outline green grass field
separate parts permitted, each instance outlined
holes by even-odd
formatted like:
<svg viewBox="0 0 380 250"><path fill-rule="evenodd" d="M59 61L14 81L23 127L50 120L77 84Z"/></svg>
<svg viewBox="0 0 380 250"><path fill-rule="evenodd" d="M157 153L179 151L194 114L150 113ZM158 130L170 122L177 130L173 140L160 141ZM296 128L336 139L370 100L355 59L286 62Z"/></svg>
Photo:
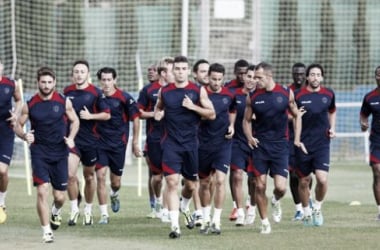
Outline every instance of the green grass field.
<svg viewBox="0 0 380 250"><path fill-rule="evenodd" d="M207 236L199 234L198 229L189 230L182 225L182 234L179 240L168 239L169 224L163 224L157 219L148 219L144 217L149 211L146 184L146 168L143 164L143 185L142 196L137 195L136 181L137 167L128 166L124 177L124 186L121 192L121 208L118 214L113 214L110 210L110 224L106 225L95 224L89 227L78 225L74 227L68 227L66 222L69 214L69 202L65 204L63 214L64 223L55 233L55 242L51 244L41 244L41 231L35 205L35 188L32 195L28 196L26 190L25 179L12 177L10 181L7 202L8 220L0 226L0 249L7 249L153 249L377 249L378 243L377 238L380 232L380 222L374 221L377 211L371 190L372 176L370 168L363 163L357 164L352 163L346 164L334 162L332 167L329 180L330 186L323 208L325 223L321 228L305 228L302 224L291 221L294 210L289 190L282 201L283 213L283 219L281 223L272 225L272 232L269 236L259 234L259 220L257 216L254 226L235 227L233 222L228 221L228 217L231 207L231 199L228 191L222 221L222 234L218 236L211 235ZM10 171L12 176L22 176L22 169L15 168ZM95 202L94 208L95 222L99 219L99 212ZM352 200L361 201L361 206L348 206ZM268 189L269 196L272 188L271 184Z"/></svg>

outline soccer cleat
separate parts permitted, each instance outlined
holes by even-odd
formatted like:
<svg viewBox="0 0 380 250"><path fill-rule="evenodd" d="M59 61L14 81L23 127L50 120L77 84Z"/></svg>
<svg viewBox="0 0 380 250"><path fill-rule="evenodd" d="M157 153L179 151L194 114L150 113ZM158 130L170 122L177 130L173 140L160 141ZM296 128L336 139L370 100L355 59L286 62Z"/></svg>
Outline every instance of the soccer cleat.
<svg viewBox="0 0 380 250"><path fill-rule="evenodd" d="M242 215L238 215L237 220L236 218L235 225L238 226L244 226L245 222L245 216L243 213Z"/></svg>
<svg viewBox="0 0 380 250"><path fill-rule="evenodd" d="M295 221L301 221L303 219L304 215L303 211L298 210L298 212L297 210L292 220Z"/></svg>
<svg viewBox="0 0 380 250"><path fill-rule="evenodd" d="M155 214L156 219L157 218L161 218L162 216L162 204L158 202L155 204L154 210Z"/></svg>
<svg viewBox="0 0 380 250"><path fill-rule="evenodd" d="M309 227L314 226L313 220L312 216L308 215L310 216L304 216L302 220L304 225L304 226Z"/></svg>
<svg viewBox="0 0 380 250"><path fill-rule="evenodd" d="M200 227L202 225L203 217L202 215L198 214L195 213L195 211L192 215L194 223L196 227Z"/></svg>
<svg viewBox="0 0 380 250"><path fill-rule="evenodd" d="M111 208L114 213L118 212L120 208L120 201L118 195L112 196L111 194L110 198L111 202Z"/></svg>
<svg viewBox="0 0 380 250"><path fill-rule="evenodd" d="M281 221L282 215L282 211L280 202L279 201L276 203L272 203L272 217L274 222L279 223Z"/></svg>
<svg viewBox="0 0 380 250"><path fill-rule="evenodd" d="M212 223L210 230L211 233L213 234L220 235L221 233L220 221L219 223L214 222L216 223Z"/></svg>
<svg viewBox="0 0 380 250"><path fill-rule="evenodd" d="M171 222L169 214L169 213L166 209L165 211L163 210L161 218L161 221L164 223L169 223Z"/></svg>
<svg viewBox="0 0 380 250"><path fill-rule="evenodd" d="M93 224L93 217L91 213L87 213L87 211L84 215L83 221L83 225L89 226Z"/></svg>
<svg viewBox="0 0 380 250"><path fill-rule="evenodd" d="M43 243L52 243L54 240L54 236L52 232L48 232L50 233L44 233L42 239Z"/></svg>
<svg viewBox="0 0 380 250"><path fill-rule="evenodd" d="M207 222L203 222L202 224L199 232L201 233L199 234L209 234L210 232L210 228L211 230L210 226L210 222L208 220Z"/></svg>
<svg viewBox="0 0 380 250"><path fill-rule="evenodd" d="M260 233L263 234L270 234L271 232L271 226L268 222L268 224L263 224L261 225L261 229Z"/></svg>
<svg viewBox="0 0 380 250"><path fill-rule="evenodd" d="M254 206L253 208L252 206L248 209L245 223L246 225L250 225L254 224L254 223L256 216L256 212L254 208Z"/></svg>
<svg viewBox="0 0 380 250"><path fill-rule="evenodd" d="M5 206L0 206L0 224L2 224L6 221L7 217L6 210Z"/></svg>
<svg viewBox="0 0 380 250"><path fill-rule="evenodd" d="M72 211L70 215L70 217L68 223L69 226L75 226L77 223L77 221L79 217L79 211Z"/></svg>
<svg viewBox="0 0 380 250"><path fill-rule="evenodd" d="M152 208L151 212L146 215L146 217L151 219L156 218L156 213L154 208Z"/></svg>
<svg viewBox="0 0 380 250"><path fill-rule="evenodd" d="M178 238L180 238L180 229L177 227L172 227L172 230L169 234L169 238L173 239Z"/></svg>
<svg viewBox="0 0 380 250"><path fill-rule="evenodd" d="M102 215L101 216L101 217L98 223L99 224L108 224L109 222L109 216L104 214Z"/></svg>
<svg viewBox="0 0 380 250"><path fill-rule="evenodd" d="M322 226L323 224L323 217L322 213L320 209L318 210L314 209L313 212L313 224L316 226Z"/></svg>
<svg viewBox="0 0 380 250"><path fill-rule="evenodd" d="M233 208L229 217L229 220L232 221L236 220L238 216L237 209L238 208Z"/></svg>
<svg viewBox="0 0 380 250"><path fill-rule="evenodd" d="M58 214L56 215L51 215L50 224L50 225L53 230L57 230L61 224L62 219L60 215Z"/></svg>
<svg viewBox="0 0 380 250"><path fill-rule="evenodd" d="M183 212L184 217L184 221L187 228L189 229L193 229L194 227L194 222L192 217L190 213L190 211L185 211L187 212Z"/></svg>

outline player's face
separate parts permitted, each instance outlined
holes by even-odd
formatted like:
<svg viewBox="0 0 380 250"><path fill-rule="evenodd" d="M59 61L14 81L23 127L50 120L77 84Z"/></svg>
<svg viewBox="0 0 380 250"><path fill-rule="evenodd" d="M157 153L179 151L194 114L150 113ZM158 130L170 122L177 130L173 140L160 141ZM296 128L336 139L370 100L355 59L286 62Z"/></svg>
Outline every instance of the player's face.
<svg viewBox="0 0 380 250"><path fill-rule="evenodd" d="M102 73L101 76L101 80L100 78L102 89L105 95L108 96L113 94L115 90L116 79L113 78L112 73Z"/></svg>
<svg viewBox="0 0 380 250"><path fill-rule="evenodd" d="M89 76L89 71L86 65L84 64L78 64L74 66L73 71L73 77L74 83L78 84L76 85L81 85L85 83L87 83Z"/></svg>
<svg viewBox="0 0 380 250"><path fill-rule="evenodd" d="M209 76L209 85L208 85L210 89L214 92L219 92L223 84L224 74L220 72L216 72L212 71Z"/></svg>
<svg viewBox="0 0 380 250"><path fill-rule="evenodd" d="M175 82L180 83L178 84L184 83L188 81L188 77L189 71L188 63L184 62L176 62L178 63L174 63L173 74L174 74L174 78Z"/></svg>
<svg viewBox="0 0 380 250"><path fill-rule="evenodd" d="M205 63L202 63L198 65L198 69L197 72L194 72L194 77L195 81L202 85L207 85L209 82L208 69L209 71L209 64Z"/></svg>
<svg viewBox="0 0 380 250"><path fill-rule="evenodd" d="M253 70L248 70L246 75L245 76L244 85L245 89L249 91L249 92L255 89L256 87L256 81L254 77L255 75L255 71Z"/></svg>
<svg viewBox="0 0 380 250"><path fill-rule="evenodd" d="M307 78L308 82L308 86L309 86L313 89L318 89L323 80L323 78L321 70L318 68L312 68L311 70L310 68L309 74Z"/></svg>
<svg viewBox="0 0 380 250"><path fill-rule="evenodd" d="M295 67L293 70L292 74L293 80L294 83L299 86L303 85L306 79L306 69L303 67Z"/></svg>
<svg viewBox="0 0 380 250"><path fill-rule="evenodd" d="M380 86L380 68L378 68L377 70L376 68L375 76L376 82L379 88Z"/></svg>
<svg viewBox="0 0 380 250"><path fill-rule="evenodd" d="M247 72L248 67L238 67L236 70L235 74L237 79L238 79L239 82L244 82L244 78Z"/></svg>
<svg viewBox="0 0 380 250"><path fill-rule="evenodd" d="M263 89L268 87L270 82L270 76L268 76L266 72L265 72L263 68L259 68L259 69L255 71L254 75L254 79L256 82L258 90L259 89Z"/></svg>
<svg viewBox="0 0 380 250"><path fill-rule="evenodd" d="M50 95L55 89L56 82L51 75L44 75L42 77L41 75L38 81L38 86L39 92L41 95L45 97Z"/></svg>
<svg viewBox="0 0 380 250"><path fill-rule="evenodd" d="M158 75L157 70L155 66L156 65L150 65L147 70L147 77L149 82L153 82L158 80Z"/></svg>

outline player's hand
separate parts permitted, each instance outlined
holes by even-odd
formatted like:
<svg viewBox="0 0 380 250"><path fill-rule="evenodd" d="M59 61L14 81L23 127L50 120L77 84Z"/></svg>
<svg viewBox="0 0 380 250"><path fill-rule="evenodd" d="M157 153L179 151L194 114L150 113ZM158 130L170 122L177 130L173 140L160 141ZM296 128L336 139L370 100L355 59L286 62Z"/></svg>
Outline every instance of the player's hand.
<svg viewBox="0 0 380 250"><path fill-rule="evenodd" d="M155 111L154 114L154 119L157 121L163 120L162 119L164 116L164 110L159 110L161 111Z"/></svg>
<svg viewBox="0 0 380 250"><path fill-rule="evenodd" d="M302 142L296 142L295 140L294 144L295 146L301 149L303 153L308 154L308 152L305 146Z"/></svg>
<svg viewBox="0 0 380 250"><path fill-rule="evenodd" d="M138 144L139 143L133 143L132 148L133 153L135 157L142 157L143 155L143 153L140 148Z"/></svg>
<svg viewBox="0 0 380 250"><path fill-rule="evenodd" d="M79 114L81 119L86 120L90 120L92 118L92 114L89 111L85 105L82 110L81 110Z"/></svg>
<svg viewBox="0 0 380 250"><path fill-rule="evenodd" d="M23 134L22 139L28 143L28 144L32 144L35 141L34 130L31 130Z"/></svg>
<svg viewBox="0 0 380 250"><path fill-rule="evenodd" d="M259 140L257 138L253 137L252 136L249 140L248 138L248 144L251 149L257 148L259 143Z"/></svg>
<svg viewBox="0 0 380 250"><path fill-rule="evenodd" d="M304 107L305 106L303 106L299 108L298 111L298 112L301 118L306 112L307 112Z"/></svg>
<svg viewBox="0 0 380 250"><path fill-rule="evenodd" d="M194 104L192 100L186 95L185 94L182 104L182 106L190 110L193 110L195 105Z"/></svg>
<svg viewBox="0 0 380 250"><path fill-rule="evenodd" d="M64 140L67 146L71 149L75 147L75 144L74 139L66 137L64 137Z"/></svg>
<svg viewBox="0 0 380 250"><path fill-rule="evenodd" d="M9 109L10 117L5 120L8 121L12 127L15 127L17 120L17 116L15 112L14 113L14 109L10 110Z"/></svg>
<svg viewBox="0 0 380 250"><path fill-rule="evenodd" d="M364 133L365 130L366 132L369 127L369 123L367 122L360 122L361 128L361 129Z"/></svg>
<svg viewBox="0 0 380 250"><path fill-rule="evenodd" d="M334 130L330 129L328 131L328 135L330 139L331 137L331 139L336 137L336 134Z"/></svg>
<svg viewBox="0 0 380 250"><path fill-rule="evenodd" d="M225 138L228 139L232 139L232 138L234 134L234 128L233 126L229 126L226 135L225 133Z"/></svg>

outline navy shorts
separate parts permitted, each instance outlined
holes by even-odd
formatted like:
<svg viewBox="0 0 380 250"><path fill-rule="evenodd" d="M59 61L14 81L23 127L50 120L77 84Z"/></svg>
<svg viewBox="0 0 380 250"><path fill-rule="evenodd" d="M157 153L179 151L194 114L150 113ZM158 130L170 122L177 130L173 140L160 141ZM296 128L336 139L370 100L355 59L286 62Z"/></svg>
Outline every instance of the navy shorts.
<svg viewBox="0 0 380 250"><path fill-rule="evenodd" d="M252 172L252 151L249 147L248 145L241 145L243 144L237 142L233 142L232 146L231 155L231 162L230 167L231 171L235 171L236 170L241 169L247 172Z"/></svg>
<svg viewBox="0 0 380 250"><path fill-rule="evenodd" d="M253 148L252 153L253 171L248 175L257 177L258 176L268 174L273 177L275 175L280 175L287 178L288 174L289 150L289 146L288 141L268 142L264 141L260 141L257 148Z"/></svg>
<svg viewBox="0 0 380 250"><path fill-rule="evenodd" d="M296 162L295 155L295 148L294 141L290 141L289 144L289 162L288 166L289 168L289 172L295 172L295 166Z"/></svg>
<svg viewBox="0 0 380 250"><path fill-rule="evenodd" d="M369 162L371 167L372 166L376 164L380 164L380 146L378 145L374 145L374 143L371 143L370 146L370 157Z"/></svg>
<svg viewBox="0 0 380 250"><path fill-rule="evenodd" d="M144 156L148 157L149 161L150 162L149 167L153 175L158 175L162 174L162 151L160 142L151 142L146 144L146 155Z"/></svg>
<svg viewBox="0 0 380 250"><path fill-rule="evenodd" d="M231 149L232 143L225 143L217 147L211 147L208 149L199 149L199 178L202 179L207 178L210 174L216 170L218 170L226 174L229 169L231 161Z"/></svg>
<svg viewBox="0 0 380 250"><path fill-rule="evenodd" d="M164 175L167 176L173 174L182 174L183 177L188 180L193 180L193 181L197 180L198 176L198 167L199 161L198 154L198 150L196 147L194 150L184 151L175 151L169 148L163 149L162 162L162 166Z"/></svg>
<svg viewBox="0 0 380 250"><path fill-rule="evenodd" d="M12 158L14 143L15 135L13 131L13 129L8 126L0 126L1 131L0 132L0 162L2 162L8 165L9 165Z"/></svg>
<svg viewBox="0 0 380 250"><path fill-rule="evenodd" d="M98 160L96 164L97 169L108 166L109 167L111 172L116 175L118 176L122 176L124 168L125 159L126 151L126 146L115 149L98 149Z"/></svg>
<svg viewBox="0 0 380 250"><path fill-rule="evenodd" d="M55 159L37 154L39 155L32 155L31 158L33 177L34 186L37 186L46 183L50 182L52 186L55 190L64 191L67 189L68 173L68 157L62 157Z"/></svg>
<svg viewBox="0 0 380 250"><path fill-rule="evenodd" d="M80 146L76 145L74 148L70 148L70 152L76 154L80 159L84 167L90 167L94 166L97 162L98 158L97 148L96 147Z"/></svg>
<svg viewBox="0 0 380 250"><path fill-rule="evenodd" d="M315 170L322 170L327 172L329 171L330 163L330 147L328 146L326 147L322 147L313 151L308 151L308 154L304 154L300 148L295 148L296 156L296 171L298 176L303 177L307 176L310 174L315 172Z"/></svg>

